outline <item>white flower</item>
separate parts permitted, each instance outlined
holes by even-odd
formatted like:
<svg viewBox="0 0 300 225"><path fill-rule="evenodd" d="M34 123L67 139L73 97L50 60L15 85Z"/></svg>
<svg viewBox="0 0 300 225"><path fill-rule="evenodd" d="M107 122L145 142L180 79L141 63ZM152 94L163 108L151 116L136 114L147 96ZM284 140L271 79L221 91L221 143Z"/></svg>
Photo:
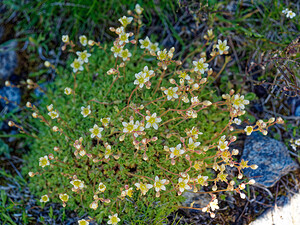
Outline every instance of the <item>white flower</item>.
<svg viewBox="0 0 300 225"><path fill-rule="evenodd" d="M48 113L48 115L52 118L50 119L55 119L59 117L59 115L56 110L53 110Z"/></svg>
<svg viewBox="0 0 300 225"><path fill-rule="evenodd" d="M98 207L98 202L97 201L93 201L89 206L90 208L96 210Z"/></svg>
<svg viewBox="0 0 300 225"><path fill-rule="evenodd" d="M93 128L89 129L89 130L92 134L91 133L91 138L93 138L97 136L99 138L103 137L102 136L101 133L103 130L103 128L101 127L99 127L95 124Z"/></svg>
<svg viewBox="0 0 300 225"><path fill-rule="evenodd" d="M89 222L83 219L78 221L78 225L89 225Z"/></svg>
<svg viewBox="0 0 300 225"><path fill-rule="evenodd" d="M156 43L150 43L150 45L149 50L155 52L156 52L160 50L158 46L160 44Z"/></svg>
<svg viewBox="0 0 300 225"><path fill-rule="evenodd" d="M202 58L197 61L193 61L193 65L195 66L194 70L195 72L199 71L202 74L204 74L205 71L208 71L208 66L210 66L206 63L205 62L204 64L205 60L206 59Z"/></svg>
<svg viewBox="0 0 300 225"><path fill-rule="evenodd" d="M63 35L62 37L62 41L65 43L69 42L69 36L67 35Z"/></svg>
<svg viewBox="0 0 300 225"><path fill-rule="evenodd" d="M39 166L44 167L50 165L50 161L48 160L48 156L47 155L45 156L40 158L39 161Z"/></svg>
<svg viewBox="0 0 300 225"><path fill-rule="evenodd" d="M74 59L73 63L71 65L72 69L73 67L73 72L76 73L79 69L79 71L83 71L84 70L83 65L82 67L83 62L78 60L79 59Z"/></svg>
<svg viewBox="0 0 300 225"><path fill-rule="evenodd" d="M142 50L143 49L147 49L150 50L150 46L151 42L149 38L150 37L146 37L144 40L140 39L139 41L141 45Z"/></svg>
<svg viewBox="0 0 300 225"><path fill-rule="evenodd" d="M218 199L213 200L215 201L210 202L210 207L213 212L215 209L219 209L218 203Z"/></svg>
<svg viewBox="0 0 300 225"><path fill-rule="evenodd" d="M87 37L85 35L81 35L79 38L80 43L84 46L88 45L87 44Z"/></svg>
<svg viewBox="0 0 300 225"><path fill-rule="evenodd" d="M185 151L184 149L181 149L181 144L179 144L174 148L175 147L170 148L171 154L170 153L170 158L174 159L172 158L177 157L183 154Z"/></svg>
<svg viewBox="0 0 300 225"><path fill-rule="evenodd" d="M150 78L150 75L151 77L154 73L154 71L153 70L149 70L148 67L149 66L145 66L142 72L146 74L146 78Z"/></svg>
<svg viewBox="0 0 300 225"><path fill-rule="evenodd" d="M171 98L177 99L178 97L177 93L178 87L171 87L169 88L163 92L167 95L167 99L169 100L173 99Z"/></svg>
<svg viewBox="0 0 300 225"><path fill-rule="evenodd" d="M243 94L241 97L239 94L237 94L233 96L232 99L232 103L234 108L238 109L241 108L239 109L244 109L245 107L245 105L249 104L249 101L244 99L244 98Z"/></svg>
<svg viewBox="0 0 300 225"><path fill-rule="evenodd" d="M144 131L144 127L143 124L138 121L135 122L135 127L137 127L133 130L136 131L138 131L133 134L135 135L133 136L138 137L139 133L142 131Z"/></svg>
<svg viewBox="0 0 300 225"><path fill-rule="evenodd" d="M134 17L128 17L124 16L121 18L117 20L125 27L132 22L133 18Z"/></svg>
<svg viewBox="0 0 300 225"><path fill-rule="evenodd" d="M82 117L86 117L91 113L90 106L89 104L85 109L85 107L81 107L81 114L84 116Z"/></svg>
<svg viewBox="0 0 300 225"><path fill-rule="evenodd" d="M165 61L166 60L168 55L167 54L167 49L162 50L164 51L158 51L157 54L159 60L161 61Z"/></svg>
<svg viewBox="0 0 300 225"><path fill-rule="evenodd" d="M160 192L158 191L163 190L164 190L165 192L166 188L164 184L168 181L165 179L161 179L161 181L157 175L155 178L154 187L156 192Z"/></svg>
<svg viewBox="0 0 300 225"><path fill-rule="evenodd" d="M134 82L135 85L139 85L139 88L142 88L147 81L149 81L149 77L146 77L146 74L142 72L137 73L135 74L136 80Z"/></svg>
<svg viewBox="0 0 300 225"><path fill-rule="evenodd" d="M78 56L78 60L82 62L80 63L88 63L88 58L89 56L90 58L91 54L86 52L88 51L86 50L82 52L78 51L76 53Z"/></svg>
<svg viewBox="0 0 300 225"><path fill-rule="evenodd" d="M125 43L128 43L129 42L128 37L129 39L129 33L127 33L123 31L123 33L122 31L119 35L119 41L120 39L119 44L122 45Z"/></svg>
<svg viewBox="0 0 300 225"><path fill-rule="evenodd" d="M223 42L220 40L218 40L218 45L217 43L216 47L219 51L220 56L221 55L229 49L229 46L227 46L227 40L224 40Z"/></svg>
<svg viewBox="0 0 300 225"><path fill-rule="evenodd" d="M228 146L228 141L226 141L222 139L220 139L218 144L218 148L220 151L224 151L230 148Z"/></svg>
<svg viewBox="0 0 300 225"><path fill-rule="evenodd" d="M197 179L196 180L197 183L201 185L207 185L207 182L208 176L206 176L198 175Z"/></svg>
<svg viewBox="0 0 300 225"><path fill-rule="evenodd" d="M123 50L125 49L121 50L120 55L120 56L123 60L124 61L125 61L133 55L128 51L130 50L127 49Z"/></svg>
<svg viewBox="0 0 300 225"><path fill-rule="evenodd" d="M118 217L118 216L117 212L116 214L112 215L109 216L109 219L108 224L116 225L120 220Z"/></svg>
<svg viewBox="0 0 300 225"><path fill-rule="evenodd" d="M68 87L67 86L64 90L64 92L66 95L70 95L72 93L72 89Z"/></svg>
<svg viewBox="0 0 300 225"><path fill-rule="evenodd" d="M124 127L123 132L126 133L131 133L137 128L136 125L135 125L133 120L132 119L129 123L125 122L122 122L122 124Z"/></svg>
<svg viewBox="0 0 300 225"><path fill-rule="evenodd" d="M105 150L105 154L104 152L105 156L105 159L108 159L111 154L111 146L109 145L108 144Z"/></svg>
<svg viewBox="0 0 300 225"><path fill-rule="evenodd" d="M111 51L114 53L114 57L117 58L118 56L122 56L120 54L123 49L123 46L119 46L113 45L115 46L111 47Z"/></svg>
<svg viewBox="0 0 300 225"><path fill-rule="evenodd" d="M180 178L178 180L179 191L182 192L184 192L185 190L189 190L192 188L187 184L189 180L190 179L186 179Z"/></svg>
<svg viewBox="0 0 300 225"><path fill-rule="evenodd" d="M53 109L53 104L49 104L51 105L47 106L47 109L50 113Z"/></svg>
<svg viewBox="0 0 300 225"><path fill-rule="evenodd" d="M49 199L48 195L45 195L41 196L40 202L41 202L45 203L49 201Z"/></svg>
<svg viewBox="0 0 300 225"><path fill-rule="evenodd" d="M143 11L144 9L138 4L136 4L135 9L136 13L140 15Z"/></svg>
<svg viewBox="0 0 300 225"><path fill-rule="evenodd" d="M73 186L73 187L75 190L84 188L84 182L78 179L75 179L70 182Z"/></svg>
<svg viewBox="0 0 300 225"><path fill-rule="evenodd" d="M295 143L294 141L295 145L300 146L300 139L296 139L298 140L295 140Z"/></svg>
<svg viewBox="0 0 300 225"><path fill-rule="evenodd" d="M98 187L98 188L100 192L104 192L106 190L106 186L101 182Z"/></svg>
<svg viewBox="0 0 300 225"><path fill-rule="evenodd" d="M158 117L157 119L157 115L158 114L154 113L150 116L146 116L146 122L147 120L146 128L150 128L151 126L155 129L157 130L158 128L157 122L158 123L162 121L161 118Z"/></svg>
<svg viewBox="0 0 300 225"><path fill-rule="evenodd" d="M108 116L107 118L103 118L100 120L105 128L106 127L107 127L109 123L110 119Z"/></svg>
<svg viewBox="0 0 300 225"><path fill-rule="evenodd" d="M282 10L283 15L284 14L287 14L289 10L287 7L286 9Z"/></svg>
<svg viewBox="0 0 300 225"><path fill-rule="evenodd" d="M184 71L180 72L180 73L179 77L186 80L190 80L190 76Z"/></svg>
<svg viewBox="0 0 300 225"><path fill-rule="evenodd" d="M246 128L244 130L248 136L252 134L251 133L253 132L253 127L251 126L246 126Z"/></svg>
<svg viewBox="0 0 300 225"><path fill-rule="evenodd" d="M296 16L296 14L290 10L289 10L286 15L287 18L291 18L291 19Z"/></svg>
<svg viewBox="0 0 300 225"><path fill-rule="evenodd" d="M67 202L69 198L69 195L67 194L59 194L59 198L62 200L60 201Z"/></svg>
<svg viewBox="0 0 300 225"><path fill-rule="evenodd" d="M241 124L241 120L237 118L236 117L233 121L233 123L236 123L234 124L240 125Z"/></svg>

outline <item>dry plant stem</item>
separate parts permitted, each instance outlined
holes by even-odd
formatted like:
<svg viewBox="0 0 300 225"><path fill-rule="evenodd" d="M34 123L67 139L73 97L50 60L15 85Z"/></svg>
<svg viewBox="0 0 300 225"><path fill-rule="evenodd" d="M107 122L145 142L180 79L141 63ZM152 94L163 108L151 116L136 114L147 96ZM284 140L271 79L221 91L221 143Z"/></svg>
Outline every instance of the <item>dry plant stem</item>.
<svg viewBox="0 0 300 225"><path fill-rule="evenodd" d="M107 93L104 98L108 97L107 96L110 92L112 87L116 81L120 78L119 73L118 75L115 80L114 80L110 86L110 87Z"/></svg>
<svg viewBox="0 0 300 225"><path fill-rule="evenodd" d="M128 109L130 101L132 97L133 93L137 91L139 87L139 85L137 85L137 86L131 93L127 102L127 109Z"/></svg>
<svg viewBox="0 0 300 225"><path fill-rule="evenodd" d="M167 70L164 70L161 75L159 79L159 82L153 95L155 95L159 88L161 84L166 71Z"/></svg>
<svg viewBox="0 0 300 225"><path fill-rule="evenodd" d="M73 103L75 103L76 97L75 99L76 93L76 79L77 73L75 73L74 76L74 84L73 91L74 89L73 98Z"/></svg>

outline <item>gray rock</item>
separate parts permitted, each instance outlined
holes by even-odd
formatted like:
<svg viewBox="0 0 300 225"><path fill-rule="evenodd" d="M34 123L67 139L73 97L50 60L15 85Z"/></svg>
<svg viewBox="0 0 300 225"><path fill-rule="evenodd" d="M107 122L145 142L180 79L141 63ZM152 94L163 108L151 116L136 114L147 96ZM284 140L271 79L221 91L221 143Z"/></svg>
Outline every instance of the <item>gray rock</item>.
<svg viewBox="0 0 300 225"><path fill-rule="evenodd" d="M21 91L19 88L13 87L2 87L4 88L0 89L0 94L2 97L6 97L11 103L6 104L6 102L2 99L0 99L0 104L3 108L6 107L7 107L8 111L11 111L17 108L21 101Z"/></svg>
<svg viewBox="0 0 300 225"><path fill-rule="evenodd" d="M261 135L259 132L255 132L246 139L243 152L242 157L245 161L249 161L248 165L256 164L259 167L255 170L249 168L243 169L244 173L247 177L255 179L257 185L260 185L266 187L272 187L281 177L294 170L298 168L298 164L293 161L290 156L287 148L284 143L281 142L266 136Z"/></svg>
<svg viewBox="0 0 300 225"><path fill-rule="evenodd" d="M209 194L200 194L192 192L185 191L182 195L187 199L181 204L186 207L191 207L191 203L193 207L194 208L202 208L207 206L211 200L211 198ZM198 213L202 211L200 210L189 209L188 211L192 213Z"/></svg>
<svg viewBox="0 0 300 225"><path fill-rule="evenodd" d="M300 117L300 104L296 107L295 112L295 116L296 116Z"/></svg>
<svg viewBox="0 0 300 225"><path fill-rule="evenodd" d="M18 58L17 60L17 55L15 50L17 46L17 42L15 41L8 41L0 47L0 79L6 80L7 79L12 75L14 71L17 66Z"/></svg>

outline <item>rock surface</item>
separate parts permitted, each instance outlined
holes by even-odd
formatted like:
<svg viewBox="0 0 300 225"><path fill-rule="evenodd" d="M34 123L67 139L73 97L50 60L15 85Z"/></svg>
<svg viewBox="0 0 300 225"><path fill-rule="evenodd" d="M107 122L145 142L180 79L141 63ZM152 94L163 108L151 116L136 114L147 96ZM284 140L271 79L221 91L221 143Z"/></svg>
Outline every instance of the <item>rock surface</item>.
<svg viewBox="0 0 300 225"><path fill-rule="evenodd" d="M7 43L0 47L0 79L5 80L9 78L13 73L15 69L17 66L18 58L17 60L17 55L15 50L17 46L17 42L15 41L9 41L5 43Z"/></svg>
<svg viewBox="0 0 300 225"><path fill-rule="evenodd" d="M2 97L6 97L9 101L16 103L17 104L10 103L6 104L6 102L2 99L0 99L0 106L4 107L3 108L7 107L7 110L10 111L16 108L17 108L21 101L21 91L19 88L13 87L2 87L4 88L0 89L0 94Z"/></svg>
<svg viewBox="0 0 300 225"><path fill-rule="evenodd" d="M255 170L248 168L244 169L244 173L247 177L255 179L257 185L260 185L266 187L272 187L281 177L294 170L298 168L298 164L293 161L290 156L287 148L284 143L281 142L266 136L264 136L257 132L255 132L246 139L243 152L242 157L245 161L249 161L248 165L256 164L259 168Z"/></svg>
<svg viewBox="0 0 300 225"><path fill-rule="evenodd" d="M271 210L267 212L261 216L256 220L249 225L296 225L300 224L300 194L296 194L287 204L281 207L279 207L275 205L274 209Z"/></svg>

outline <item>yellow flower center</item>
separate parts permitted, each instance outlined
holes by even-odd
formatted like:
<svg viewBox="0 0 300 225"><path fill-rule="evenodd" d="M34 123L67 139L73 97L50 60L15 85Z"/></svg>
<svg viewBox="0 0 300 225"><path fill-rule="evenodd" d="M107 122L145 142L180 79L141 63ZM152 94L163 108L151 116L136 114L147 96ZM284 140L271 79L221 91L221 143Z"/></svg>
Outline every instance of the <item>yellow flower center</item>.
<svg viewBox="0 0 300 225"><path fill-rule="evenodd" d="M88 108L84 108L83 110L83 114L86 115L90 114L89 113L89 109Z"/></svg>
<svg viewBox="0 0 300 225"><path fill-rule="evenodd" d="M126 34L122 34L120 37L121 42L122 41L126 41L127 39L127 38Z"/></svg>
<svg viewBox="0 0 300 225"><path fill-rule="evenodd" d="M47 196L43 196L42 199L43 201L47 201L48 199L48 197Z"/></svg>
<svg viewBox="0 0 300 225"><path fill-rule="evenodd" d="M143 46L148 47L150 43L150 42L146 40L143 42Z"/></svg>
<svg viewBox="0 0 300 225"><path fill-rule="evenodd" d="M177 156L180 154L178 149L176 147L173 153L176 157Z"/></svg>
<svg viewBox="0 0 300 225"><path fill-rule="evenodd" d="M113 225L114 224L118 223L118 218L116 216L112 216L114 217L111 217L111 221Z"/></svg>
<svg viewBox="0 0 300 225"><path fill-rule="evenodd" d="M133 190L128 190L127 195L130 197L132 197L133 193Z"/></svg>
<svg viewBox="0 0 300 225"><path fill-rule="evenodd" d="M97 128L96 127L93 131L93 133L96 137L100 132L98 128Z"/></svg>
<svg viewBox="0 0 300 225"><path fill-rule="evenodd" d="M200 70L204 69L204 64L202 62L198 62L197 65L198 70Z"/></svg>
<svg viewBox="0 0 300 225"><path fill-rule="evenodd" d="M128 124L127 129L129 131L133 131L134 125L130 124Z"/></svg>
<svg viewBox="0 0 300 225"><path fill-rule="evenodd" d="M44 157L41 161L42 166L46 166L48 162L47 158L46 160Z"/></svg>
<svg viewBox="0 0 300 225"><path fill-rule="evenodd" d="M128 56L128 52L127 51L123 51L122 53L122 57L125 58L129 57Z"/></svg>
<svg viewBox="0 0 300 225"><path fill-rule="evenodd" d="M65 202L68 201L68 196L67 195L63 195L61 198L61 200Z"/></svg>
<svg viewBox="0 0 300 225"><path fill-rule="evenodd" d="M162 181L158 181L155 183L155 187L160 188L164 185L160 182Z"/></svg>
<svg viewBox="0 0 300 225"><path fill-rule="evenodd" d="M174 93L173 89L169 89L168 91L168 95L171 96L175 95L174 94Z"/></svg>
<svg viewBox="0 0 300 225"><path fill-rule="evenodd" d="M79 187L81 183L80 181L74 181L73 184L74 186Z"/></svg>
<svg viewBox="0 0 300 225"><path fill-rule="evenodd" d="M103 120L102 118L102 123L105 124L109 123L108 122L108 119L104 118Z"/></svg>
<svg viewBox="0 0 300 225"><path fill-rule="evenodd" d="M155 123L155 118L153 117L151 117L148 122L151 124Z"/></svg>
<svg viewBox="0 0 300 225"><path fill-rule="evenodd" d="M82 52L80 56L81 59L84 60L87 58L87 53L83 52Z"/></svg>
<svg viewBox="0 0 300 225"><path fill-rule="evenodd" d="M179 183L179 187L181 188L185 188L186 184L186 183L182 181L182 182Z"/></svg>
<svg viewBox="0 0 300 225"><path fill-rule="evenodd" d="M78 61L75 61L74 64L74 68L78 69L81 65L80 64Z"/></svg>
<svg viewBox="0 0 300 225"><path fill-rule="evenodd" d="M142 84L146 81L145 80L143 77L140 77L138 80L139 83Z"/></svg>
<svg viewBox="0 0 300 225"><path fill-rule="evenodd" d="M219 45L219 50L221 51L225 51L226 45L223 43Z"/></svg>

